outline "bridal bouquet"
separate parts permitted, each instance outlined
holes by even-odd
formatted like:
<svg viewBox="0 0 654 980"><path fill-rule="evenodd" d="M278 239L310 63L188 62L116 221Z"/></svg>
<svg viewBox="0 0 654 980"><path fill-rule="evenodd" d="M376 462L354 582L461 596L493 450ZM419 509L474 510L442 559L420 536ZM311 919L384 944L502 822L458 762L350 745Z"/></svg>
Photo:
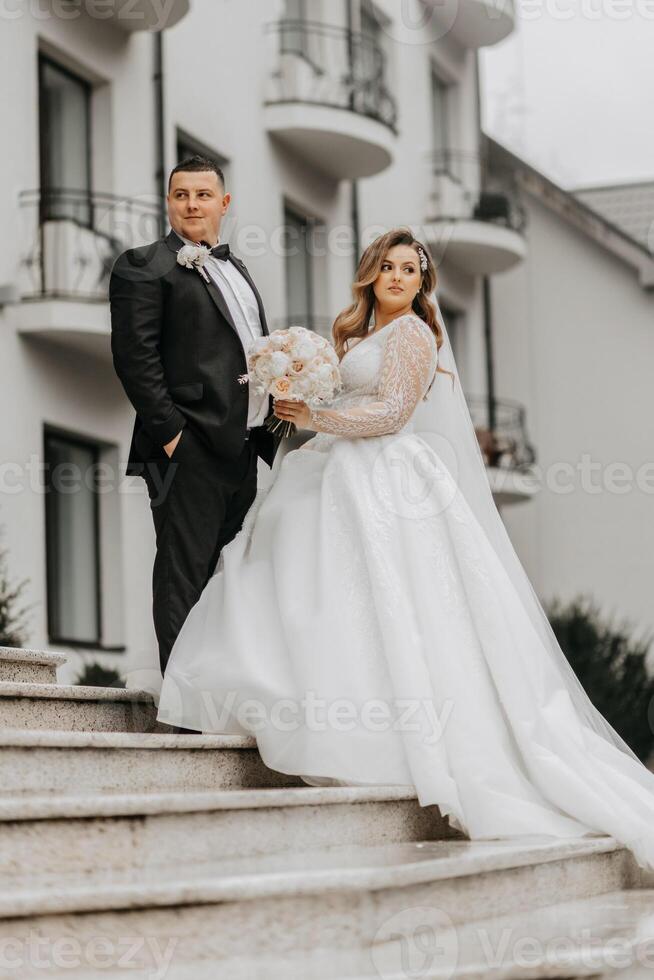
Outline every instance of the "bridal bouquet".
<svg viewBox="0 0 654 980"><path fill-rule="evenodd" d="M312 331L300 326L292 326L287 329L277 330L255 341L248 353L248 373L239 377L239 383L251 383L259 394L266 392L279 399L304 401L311 406L316 406L332 399L335 393L342 387L338 357L334 348L328 341ZM292 422L282 420L273 415L265 421L268 429L285 437L290 436L297 428Z"/></svg>

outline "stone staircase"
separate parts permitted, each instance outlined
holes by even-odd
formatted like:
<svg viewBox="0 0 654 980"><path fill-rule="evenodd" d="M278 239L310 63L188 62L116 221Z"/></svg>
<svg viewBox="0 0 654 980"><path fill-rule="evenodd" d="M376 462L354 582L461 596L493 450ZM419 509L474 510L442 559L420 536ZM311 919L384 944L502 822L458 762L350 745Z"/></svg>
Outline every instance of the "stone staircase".
<svg viewBox="0 0 654 980"><path fill-rule="evenodd" d="M408 787L308 787L297 778L266 769L252 739L223 736L172 735L156 722L156 707L147 691L57 685L56 670L66 660L62 654L0 648L0 976L87 979L131 977L173 980L444 980L465 978L618 977L622 980L654 979L654 875L643 874L628 851L607 835L560 841L540 837L471 842L452 829L436 807L421 807Z"/></svg>

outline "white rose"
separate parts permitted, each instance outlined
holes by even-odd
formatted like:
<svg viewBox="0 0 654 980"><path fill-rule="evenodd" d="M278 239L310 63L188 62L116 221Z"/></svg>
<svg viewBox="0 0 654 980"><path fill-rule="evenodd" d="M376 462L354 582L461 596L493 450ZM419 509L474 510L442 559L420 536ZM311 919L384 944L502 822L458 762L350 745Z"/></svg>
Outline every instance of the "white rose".
<svg viewBox="0 0 654 980"><path fill-rule="evenodd" d="M310 372L309 366L310 362L293 358L292 359L287 373L292 377L304 376Z"/></svg>

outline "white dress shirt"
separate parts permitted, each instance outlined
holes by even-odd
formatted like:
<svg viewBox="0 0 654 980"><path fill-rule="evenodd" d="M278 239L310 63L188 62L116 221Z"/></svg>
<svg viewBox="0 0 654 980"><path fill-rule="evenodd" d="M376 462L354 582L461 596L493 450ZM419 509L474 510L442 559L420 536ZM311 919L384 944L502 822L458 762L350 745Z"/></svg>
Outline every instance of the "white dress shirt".
<svg viewBox="0 0 654 980"><path fill-rule="evenodd" d="M223 296L230 312L246 355L254 340L262 336L263 332L256 298L250 285L235 265L227 259L223 260L211 255L205 263L204 267ZM253 385L249 382L248 389L249 400L247 426L248 430L254 426L261 425L268 413L268 393L260 394L254 390ZM194 245L198 244L181 236L185 244Z"/></svg>

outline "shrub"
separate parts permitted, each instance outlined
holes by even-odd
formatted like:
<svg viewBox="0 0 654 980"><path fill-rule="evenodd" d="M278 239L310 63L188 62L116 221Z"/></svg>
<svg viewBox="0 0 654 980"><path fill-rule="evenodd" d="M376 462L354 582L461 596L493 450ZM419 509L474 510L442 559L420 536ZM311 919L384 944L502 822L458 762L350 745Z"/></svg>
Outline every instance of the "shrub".
<svg viewBox="0 0 654 980"><path fill-rule="evenodd" d="M85 664L81 672L76 678L74 683L80 685L121 688L125 688L126 684L119 671L112 668L107 668L95 661Z"/></svg>
<svg viewBox="0 0 654 980"><path fill-rule="evenodd" d="M26 621L26 615L30 607L17 608L17 605L29 580L26 579L17 584L12 584L9 579L8 564L8 552L4 549L0 549L0 646L13 647L23 647L27 644L28 636Z"/></svg>
<svg viewBox="0 0 654 980"><path fill-rule="evenodd" d="M650 721L650 706L654 707L654 679L648 671L646 660L652 637L637 640L631 636L632 628L627 622L617 625L603 618L598 607L589 597L579 596L565 606L556 599L548 607L546 611L555 635L569 662L594 705L643 762L647 761L654 746L654 738Z"/></svg>

